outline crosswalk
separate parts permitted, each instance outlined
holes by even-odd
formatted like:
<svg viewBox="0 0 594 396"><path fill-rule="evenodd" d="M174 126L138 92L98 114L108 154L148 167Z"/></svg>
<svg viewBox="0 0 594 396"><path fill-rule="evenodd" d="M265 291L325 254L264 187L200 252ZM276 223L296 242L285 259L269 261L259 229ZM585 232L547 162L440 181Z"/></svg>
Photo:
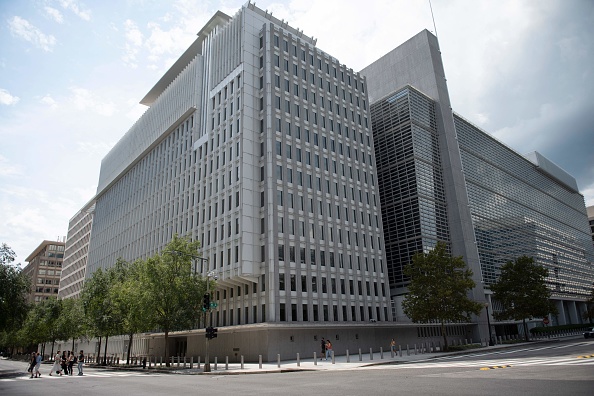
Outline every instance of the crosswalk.
<svg viewBox="0 0 594 396"><path fill-rule="evenodd" d="M150 375L152 377L165 375L166 374L154 373L129 372L127 371L91 371L93 372L86 371L82 377L75 374L71 376L64 376L54 375L50 376L43 373L41 378L35 378L31 379L29 374L24 374L10 378L1 378L0 382L8 382L25 380L36 381L42 380L44 381L48 380L53 381L57 380L59 381L65 378L80 380L84 380L86 378L112 378L135 377Z"/></svg>
<svg viewBox="0 0 594 396"><path fill-rule="evenodd" d="M505 368L525 366L594 366L594 358L586 358L576 355L574 356L546 357L532 358L489 359L477 360L441 361L422 362L389 366L392 369L429 368L454 368L458 367L483 369L498 368ZM380 368L386 368L384 365Z"/></svg>

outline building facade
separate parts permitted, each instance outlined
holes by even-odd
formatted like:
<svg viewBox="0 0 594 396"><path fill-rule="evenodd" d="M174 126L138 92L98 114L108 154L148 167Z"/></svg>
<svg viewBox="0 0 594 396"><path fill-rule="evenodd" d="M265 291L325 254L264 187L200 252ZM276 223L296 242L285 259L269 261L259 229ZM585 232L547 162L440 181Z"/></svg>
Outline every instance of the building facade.
<svg viewBox="0 0 594 396"><path fill-rule="evenodd" d="M265 324L338 325L391 321L388 280L383 250L382 226L365 78L316 47L314 40L249 3L232 17L218 12L198 34L198 38L141 102L150 107L102 161L88 253L87 278L98 268L109 268L119 256L127 260L150 256L164 247L175 233L201 241L204 260L201 272L214 271L219 275L216 296L219 305L213 316L214 326Z"/></svg>
<svg viewBox="0 0 594 396"><path fill-rule="evenodd" d="M392 295L398 301L406 291L406 280L402 274L402 268L410 263L413 253L430 249L439 241L446 241L454 255L461 255L474 272L476 287L472 294L475 300L488 302L496 312L502 308L497 301L492 301L489 286L497 280L499 268L506 262L527 254L550 271L547 282L559 312L551 321L555 324L582 323L581 315L594 278L594 254L587 229L584 200L578 189L576 180L537 152L523 156L517 153L451 110L437 39L425 30L363 70L368 81L385 235L385 247ZM479 331L483 328L486 311L477 321ZM403 315L396 306L396 316Z"/></svg>
<svg viewBox="0 0 594 396"><path fill-rule="evenodd" d="M594 245L594 206L590 206L588 207L587 208L587 212L588 220L590 228L591 235L593 243Z"/></svg>
<svg viewBox="0 0 594 396"><path fill-rule="evenodd" d="M28 263L23 269L23 273L31 279L32 287L28 297L28 303L35 303L52 298L57 298L64 254L65 243L60 241L51 241L45 240L25 259Z"/></svg>
<svg viewBox="0 0 594 396"><path fill-rule="evenodd" d="M95 204L92 200L84 206L69 222L68 233L65 248L64 258L58 294L59 298L78 298L83 288L87 267L88 251L90 240Z"/></svg>

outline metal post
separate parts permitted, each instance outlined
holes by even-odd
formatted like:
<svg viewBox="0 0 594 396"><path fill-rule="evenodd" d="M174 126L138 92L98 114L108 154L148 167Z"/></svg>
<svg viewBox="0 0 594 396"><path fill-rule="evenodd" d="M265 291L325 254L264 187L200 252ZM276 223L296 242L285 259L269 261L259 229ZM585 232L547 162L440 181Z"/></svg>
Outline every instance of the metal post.
<svg viewBox="0 0 594 396"><path fill-rule="evenodd" d="M228 364L229 360L227 355L225 358L225 370L228 370Z"/></svg>
<svg viewBox="0 0 594 396"><path fill-rule="evenodd" d="M332 364L335 364L335 353L333 349L331 352L332 362Z"/></svg>
<svg viewBox="0 0 594 396"><path fill-rule="evenodd" d="M410 351L408 343L406 347L407 351L407 356L410 356Z"/></svg>
<svg viewBox="0 0 594 396"><path fill-rule="evenodd" d="M262 369L262 355L259 355L259 369Z"/></svg>
<svg viewBox="0 0 594 396"><path fill-rule="evenodd" d="M350 358L349 351L347 348L346 353L346 362L349 363L350 363Z"/></svg>
<svg viewBox="0 0 594 396"><path fill-rule="evenodd" d="M219 357L215 356L214 361L214 370L217 371L218 367L218 358ZM205 364L206 366L206 363Z"/></svg>
<svg viewBox="0 0 594 396"><path fill-rule="evenodd" d="M179 355L175 358L177 358L177 368L181 367L180 366L181 357Z"/></svg>
<svg viewBox="0 0 594 396"><path fill-rule="evenodd" d="M162 367L162 362L163 358L164 357L160 356L160 367Z"/></svg>
<svg viewBox="0 0 594 396"><path fill-rule="evenodd" d="M494 346L493 341L491 328L489 310L489 303L487 302L486 301L485 305L487 316L488 327L489 333L489 346Z"/></svg>
<svg viewBox="0 0 594 396"><path fill-rule="evenodd" d="M383 359L383 347L380 347L380 359Z"/></svg>
<svg viewBox="0 0 594 396"><path fill-rule="evenodd" d="M361 348L359 348L359 361L362 361L362 357Z"/></svg>
<svg viewBox="0 0 594 396"><path fill-rule="evenodd" d="M279 369L281 366L281 355L279 354L277 354L277 365Z"/></svg>
<svg viewBox="0 0 594 396"><path fill-rule="evenodd" d="M186 357L184 354L183 363L183 367L186 368Z"/></svg>
<svg viewBox="0 0 594 396"><path fill-rule="evenodd" d="M244 357L245 356L241 355L241 369L244 369Z"/></svg>
<svg viewBox="0 0 594 396"><path fill-rule="evenodd" d="M194 358L195 357L191 356L190 365L190 369L193 369Z"/></svg>
<svg viewBox="0 0 594 396"><path fill-rule="evenodd" d="M402 350L401 345L398 346L399 350L399 356L402 357Z"/></svg>
<svg viewBox="0 0 594 396"><path fill-rule="evenodd" d="M297 367L300 367L300 354L298 353L296 354L297 360Z"/></svg>
<svg viewBox="0 0 594 396"><path fill-rule="evenodd" d="M373 360L373 351L371 347L369 350L370 361L371 360Z"/></svg>
<svg viewBox="0 0 594 396"><path fill-rule="evenodd" d="M201 356L198 356L197 365L197 369L200 369L201 367Z"/></svg>
<svg viewBox="0 0 594 396"><path fill-rule="evenodd" d="M415 342L414 347L415 355L419 354L418 353L417 349L417 345Z"/></svg>
<svg viewBox="0 0 594 396"><path fill-rule="evenodd" d="M314 365L317 365L317 353L315 352L313 353Z"/></svg>

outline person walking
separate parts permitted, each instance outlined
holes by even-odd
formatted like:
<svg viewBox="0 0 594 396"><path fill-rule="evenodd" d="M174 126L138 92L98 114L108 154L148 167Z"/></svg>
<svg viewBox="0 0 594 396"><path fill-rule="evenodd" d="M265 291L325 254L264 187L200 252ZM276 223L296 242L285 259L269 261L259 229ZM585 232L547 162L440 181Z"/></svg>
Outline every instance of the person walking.
<svg viewBox="0 0 594 396"><path fill-rule="evenodd" d="M68 375L68 371L67 360L66 351L63 351L63 352L60 358L60 363L62 370L63 374Z"/></svg>
<svg viewBox="0 0 594 396"><path fill-rule="evenodd" d="M68 363L68 375L72 376L73 374L73 367L76 362L76 357L74 352L72 351L71 353L69 350Z"/></svg>
<svg viewBox="0 0 594 396"><path fill-rule="evenodd" d="M31 373L30 378L33 378L34 376L34 370L36 363L36 357L35 352L32 352L30 357L28 371L29 372Z"/></svg>
<svg viewBox="0 0 594 396"><path fill-rule="evenodd" d="M35 378L39 377L40 378L41 378L40 367L42 359L42 357L39 352L36 354L35 365L35 369L34 367L35 374Z"/></svg>
<svg viewBox="0 0 594 396"><path fill-rule="evenodd" d="M321 352L320 359L324 358L326 350L326 342L324 338L325 337L322 337L321 342Z"/></svg>
<svg viewBox="0 0 594 396"><path fill-rule="evenodd" d="M326 360L328 360L329 356L331 359L332 355L332 342L331 344L330 340L327 340L325 348L326 348Z"/></svg>
<svg viewBox="0 0 594 396"><path fill-rule="evenodd" d="M52 376L53 371L54 372L57 374L62 375L60 360L61 362L61 358L60 351L57 351L57 352L54 359L54 363L50 371L49 375Z"/></svg>
<svg viewBox="0 0 594 396"><path fill-rule="evenodd" d="M84 354L83 350L81 350L78 357L78 376L82 376L83 374L83 365L85 357Z"/></svg>
<svg viewBox="0 0 594 396"><path fill-rule="evenodd" d="M393 337L390 343L390 349L392 353L392 355L395 353L396 343Z"/></svg>

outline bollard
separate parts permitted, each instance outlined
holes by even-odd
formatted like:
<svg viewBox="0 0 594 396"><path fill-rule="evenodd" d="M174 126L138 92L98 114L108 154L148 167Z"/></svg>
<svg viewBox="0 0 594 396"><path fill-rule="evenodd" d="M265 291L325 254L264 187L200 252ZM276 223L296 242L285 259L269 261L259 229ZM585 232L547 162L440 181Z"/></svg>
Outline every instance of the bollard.
<svg viewBox="0 0 594 396"><path fill-rule="evenodd" d="M383 356L383 347L380 347L380 359L381 359L385 358Z"/></svg>
<svg viewBox="0 0 594 396"><path fill-rule="evenodd" d="M359 348L359 361L362 361L362 357L361 348Z"/></svg>
<svg viewBox="0 0 594 396"><path fill-rule="evenodd" d="M317 354L315 351L313 355L314 361L314 365L317 365Z"/></svg>
<svg viewBox="0 0 594 396"><path fill-rule="evenodd" d="M162 367L162 362L163 358L164 357L160 356L160 367Z"/></svg>
<svg viewBox="0 0 594 396"><path fill-rule="evenodd" d="M145 356L143 359L142 366L143 369L146 369L146 364L147 360Z"/></svg>
<svg viewBox="0 0 594 396"><path fill-rule="evenodd" d="M417 349L417 345L415 342L414 347L415 355L419 354L418 353Z"/></svg>
<svg viewBox="0 0 594 396"><path fill-rule="evenodd" d="M194 358L195 357L191 356L190 363L190 369L193 369Z"/></svg>
<svg viewBox="0 0 594 396"><path fill-rule="evenodd" d="M395 348L391 347L391 358L394 358L394 349Z"/></svg>
<svg viewBox="0 0 594 396"><path fill-rule="evenodd" d="M227 355L225 358L225 370L228 370L228 362L229 360Z"/></svg>
<svg viewBox="0 0 594 396"><path fill-rule="evenodd" d="M262 369L262 355L259 355L259 369Z"/></svg>
<svg viewBox="0 0 594 396"><path fill-rule="evenodd" d="M244 369L244 357L245 356L241 355L241 369Z"/></svg>
<svg viewBox="0 0 594 396"><path fill-rule="evenodd" d="M431 343L431 352L436 352L435 348L435 344L433 340Z"/></svg>
<svg viewBox="0 0 594 396"><path fill-rule="evenodd" d="M406 347L407 351L407 356L410 356L410 351L408 343Z"/></svg>
<svg viewBox="0 0 594 396"><path fill-rule="evenodd" d="M332 364L335 364L335 354L333 349L331 352L332 360Z"/></svg>
<svg viewBox="0 0 594 396"><path fill-rule="evenodd" d="M198 356L197 365L197 369L200 369L201 367L201 358L202 357Z"/></svg>
<svg viewBox="0 0 594 396"><path fill-rule="evenodd" d="M180 366L181 357L178 355L177 356L177 368L181 367Z"/></svg>
<svg viewBox="0 0 594 396"><path fill-rule="evenodd" d="M281 355L279 354L277 354L277 365L279 369L281 366Z"/></svg>
<svg viewBox="0 0 594 396"><path fill-rule="evenodd" d="M402 350L401 345L398 346L399 350L399 356L402 357Z"/></svg>
<svg viewBox="0 0 594 396"><path fill-rule="evenodd" d="M350 358L349 351L347 348L346 353L346 362L349 363L350 363Z"/></svg>
<svg viewBox="0 0 594 396"><path fill-rule="evenodd" d="M184 354L183 363L183 367L186 368L186 357Z"/></svg>
<svg viewBox="0 0 594 396"><path fill-rule="evenodd" d="M297 358L297 367L300 367L300 355L298 352L296 356Z"/></svg>
<svg viewBox="0 0 594 396"><path fill-rule="evenodd" d="M218 362L218 357L215 356L214 361L214 368L215 372L217 370Z"/></svg>
<svg viewBox="0 0 594 396"><path fill-rule="evenodd" d="M149 370L151 367L152 357L149 356L149 361L148 359L149 366Z"/></svg>
<svg viewBox="0 0 594 396"><path fill-rule="evenodd" d="M373 351L371 347L369 350L369 354L370 360L373 360Z"/></svg>

